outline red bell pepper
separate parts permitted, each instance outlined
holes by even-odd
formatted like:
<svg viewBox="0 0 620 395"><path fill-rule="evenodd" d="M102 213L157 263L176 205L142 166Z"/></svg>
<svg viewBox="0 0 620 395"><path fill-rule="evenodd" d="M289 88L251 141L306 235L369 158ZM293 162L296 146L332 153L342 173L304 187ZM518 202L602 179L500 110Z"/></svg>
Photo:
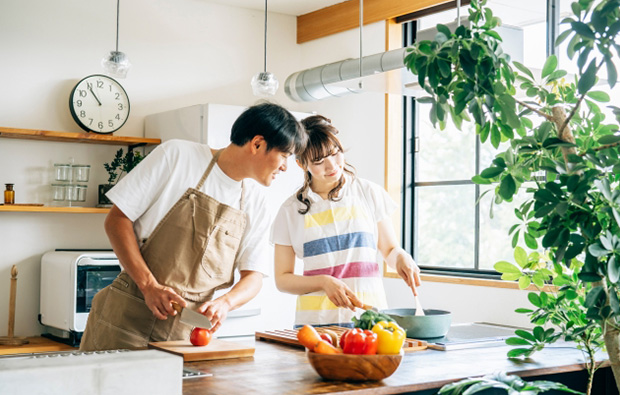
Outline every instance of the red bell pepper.
<svg viewBox="0 0 620 395"><path fill-rule="evenodd" d="M363 330L359 328L355 328L349 330L342 335L340 343L342 349L345 354L361 354L372 355L377 353L378 343L378 339L377 334L369 330Z"/></svg>

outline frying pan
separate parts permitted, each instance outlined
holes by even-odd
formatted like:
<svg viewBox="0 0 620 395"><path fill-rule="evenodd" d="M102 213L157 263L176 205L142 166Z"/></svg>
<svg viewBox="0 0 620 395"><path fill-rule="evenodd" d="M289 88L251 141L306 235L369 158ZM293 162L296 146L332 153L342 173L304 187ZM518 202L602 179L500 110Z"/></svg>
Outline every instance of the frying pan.
<svg viewBox="0 0 620 395"><path fill-rule="evenodd" d="M382 310L381 312L393 318L406 332L408 338L419 339L439 338L446 335L451 325L451 313L447 311L442 310L424 309L425 316L415 316L416 309L402 308L398 309L392 309Z"/></svg>

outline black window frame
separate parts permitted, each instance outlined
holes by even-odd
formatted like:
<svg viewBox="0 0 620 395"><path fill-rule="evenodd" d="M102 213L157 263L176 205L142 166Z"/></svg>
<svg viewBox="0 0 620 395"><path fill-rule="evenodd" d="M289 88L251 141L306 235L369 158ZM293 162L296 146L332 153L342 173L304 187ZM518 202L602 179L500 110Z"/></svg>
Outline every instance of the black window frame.
<svg viewBox="0 0 620 395"><path fill-rule="evenodd" d="M401 225L402 247L416 259L415 238L418 231L416 217L416 197L415 188L427 186L468 185L474 185L475 190L474 195L474 268L452 268L418 265L424 274L449 275L463 277L498 279L502 276L494 270L480 269L480 207L477 203L480 196L480 185L474 183L470 180L460 180L421 182L415 181L415 155L419 144L417 136L420 115L416 111L416 98L403 96L402 180L401 196L402 218ZM559 28L559 0L546 0L546 56L557 53L554 44ZM403 24L403 46L409 46L415 42L417 29L417 21L413 20ZM479 174L482 169L481 158L481 143L478 135L475 136L475 174Z"/></svg>

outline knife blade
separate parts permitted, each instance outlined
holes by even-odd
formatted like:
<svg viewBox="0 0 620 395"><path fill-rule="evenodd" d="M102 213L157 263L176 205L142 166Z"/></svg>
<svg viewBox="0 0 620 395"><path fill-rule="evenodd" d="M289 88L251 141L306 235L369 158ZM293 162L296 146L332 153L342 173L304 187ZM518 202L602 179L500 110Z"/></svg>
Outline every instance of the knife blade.
<svg viewBox="0 0 620 395"><path fill-rule="evenodd" d="M176 303L172 303L173 308L180 314L180 321L191 326L198 327L206 329L211 329L212 325L210 321L207 317L200 313L196 311L192 310L188 308L184 308Z"/></svg>

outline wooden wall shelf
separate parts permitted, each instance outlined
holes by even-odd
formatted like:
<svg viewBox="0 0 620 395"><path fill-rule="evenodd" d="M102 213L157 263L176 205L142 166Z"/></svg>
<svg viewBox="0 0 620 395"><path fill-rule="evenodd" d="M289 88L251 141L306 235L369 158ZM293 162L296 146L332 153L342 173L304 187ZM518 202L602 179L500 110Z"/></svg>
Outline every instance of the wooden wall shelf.
<svg viewBox="0 0 620 395"><path fill-rule="evenodd" d="M13 205L0 205L0 212L35 212L40 213L44 212L51 213L78 213L82 214L103 213L107 213L111 210L109 208L89 207L70 207L48 206L35 206Z"/></svg>
<svg viewBox="0 0 620 395"><path fill-rule="evenodd" d="M0 127L0 137L4 138L25 139L48 141L85 143L97 144L116 145L126 145L132 147L151 145L157 145L161 143L161 139L120 136L116 136L109 134L81 133L50 131L12 128L4 127Z"/></svg>

